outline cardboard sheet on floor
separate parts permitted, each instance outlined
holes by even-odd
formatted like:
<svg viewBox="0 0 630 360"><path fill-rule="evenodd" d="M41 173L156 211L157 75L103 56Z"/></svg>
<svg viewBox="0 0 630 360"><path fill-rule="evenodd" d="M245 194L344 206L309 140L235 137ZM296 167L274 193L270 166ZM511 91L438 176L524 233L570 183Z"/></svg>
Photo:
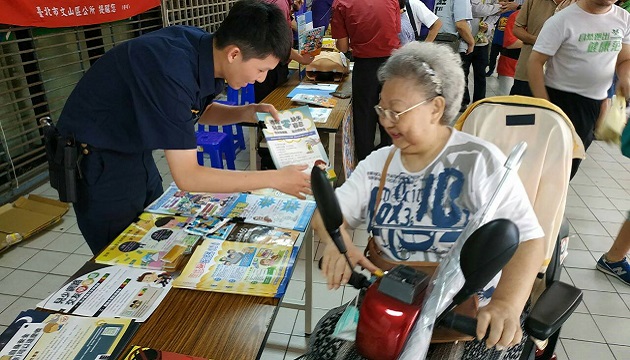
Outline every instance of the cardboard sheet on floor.
<svg viewBox="0 0 630 360"><path fill-rule="evenodd" d="M0 207L0 253L12 245L30 237L59 221L69 208L69 204L37 195L32 194L27 197L20 197L15 202L6 204Z"/></svg>

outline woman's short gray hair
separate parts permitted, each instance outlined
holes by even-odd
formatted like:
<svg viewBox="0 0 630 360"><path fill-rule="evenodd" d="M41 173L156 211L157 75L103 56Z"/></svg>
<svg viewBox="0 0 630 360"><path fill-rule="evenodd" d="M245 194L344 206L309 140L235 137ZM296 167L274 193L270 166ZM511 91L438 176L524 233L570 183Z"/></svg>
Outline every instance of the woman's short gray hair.
<svg viewBox="0 0 630 360"><path fill-rule="evenodd" d="M392 78L402 78L410 80L415 80L420 90L429 96L442 95L445 99L445 108L441 123L447 125L455 118L460 109L465 85L464 74L459 55L454 53L449 46L439 44L414 41L393 52L391 56L380 68L378 72L378 79L382 83Z"/></svg>

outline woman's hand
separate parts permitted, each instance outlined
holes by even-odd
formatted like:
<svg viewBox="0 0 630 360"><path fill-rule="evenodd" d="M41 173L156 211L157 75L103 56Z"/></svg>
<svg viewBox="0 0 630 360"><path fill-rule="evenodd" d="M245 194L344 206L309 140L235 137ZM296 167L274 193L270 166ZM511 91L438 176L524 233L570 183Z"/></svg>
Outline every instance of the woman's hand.
<svg viewBox="0 0 630 360"><path fill-rule="evenodd" d="M495 346L498 351L519 344L522 338L522 332L520 324L521 309L517 309L511 304L505 301L496 299L492 299L488 305L480 309L477 316L477 328L476 333L479 340L483 339L486 335L489 325L490 331L486 340L486 346L489 348Z"/></svg>
<svg viewBox="0 0 630 360"><path fill-rule="evenodd" d="M306 165L290 165L276 171L275 178L273 182L273 188L287 194L292 195L300 199L305 199L304 194L311 194L310 175L303 172L309 167Z"/></svg>
<svg viewBox="0 0 630 360"><path fill-rule="evenodd" d="M321 269L324 275L327 279L328 289L333 289L335 290L344 285L349 281L352 271L348 265L344 256L333 243L329 242L325 246L322 262ZM379 269L365 257L361 249L357 247L349 241L347 241L347 234L343 229L342 232L347 250L347 254L353 266L360 265L372 273L376 273Z"/></svg>

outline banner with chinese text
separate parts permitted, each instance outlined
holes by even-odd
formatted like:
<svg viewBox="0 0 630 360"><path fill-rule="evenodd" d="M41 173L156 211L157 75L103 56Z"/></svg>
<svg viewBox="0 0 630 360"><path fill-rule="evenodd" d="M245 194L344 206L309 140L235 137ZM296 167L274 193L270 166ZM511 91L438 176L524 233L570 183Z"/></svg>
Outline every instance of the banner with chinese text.
<svg viewBox="0 0 630 360"><path fill-rule="evenodd" d="M131 17L159 5L160 0L5 0L0 2L2 7L0 11L0 24L53 28L97 24L115 21Z"/></svg>

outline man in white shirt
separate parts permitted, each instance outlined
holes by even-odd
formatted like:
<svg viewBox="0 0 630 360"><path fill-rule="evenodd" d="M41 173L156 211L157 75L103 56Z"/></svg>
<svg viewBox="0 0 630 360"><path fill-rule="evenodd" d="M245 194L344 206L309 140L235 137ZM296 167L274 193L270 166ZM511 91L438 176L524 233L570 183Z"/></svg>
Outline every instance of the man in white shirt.
<svg viewBox="0 0 630 360"><path fill-rule="evenodd" d="M468 54L472 52L474 47L474 40L470 25L470 20L472 20L472 13L470 0L436 0L434 10L435 13L442 22L442 27L439 34L448 34L446 38L450 36L452 40L439 41L444 43L448 42L452 46L456 52Z"/></svg>
<svg viewBox="0 0 630 360"><path fill-rule="evenodd" d="M615 5L613 0L582 0L559 12L547 20L538 36L528 63L529 83L534 96L549 100L558 106L567 114L587 149L594 137L594 126L599 114L601 101L606 98L615 70L619 79L618 86L626 98L630 97L630 13ZM571 177L577 172L580 160L574 160ZM547 70L543 73L545 62Z"/></svg>
<svg viewBox="0 0 630 360"><path fill-rule="evenodd" d="M415 38L419 40L421 35L420 33L422 24L429 29L429 31L424 41L429 42L433 41L442 27L442 21L430 10L427 7L421 0L401 0L399 1L405 5L401 9L406 9L402 16L404 17L408 17L410 22L412 17L414 22L411 24L414 24ZM405 21L402 18L401 21Z"/></svg>

